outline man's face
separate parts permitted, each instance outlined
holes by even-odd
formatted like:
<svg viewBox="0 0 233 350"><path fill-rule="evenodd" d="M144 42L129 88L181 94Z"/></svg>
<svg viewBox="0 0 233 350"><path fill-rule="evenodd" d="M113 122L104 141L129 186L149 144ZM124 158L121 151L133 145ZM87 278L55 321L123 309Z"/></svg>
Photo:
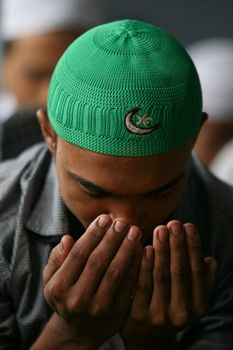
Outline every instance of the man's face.
<svg viewBox="0 0 233 350"><path fill-rule="evenodd" d="M147 157L136 158L132 157L116 157L99 154L82 149L68 143L58 137L55 156L57 170L61 193L64 201L66 205L85 228L99 215L105 213L110 214L113 219L118 218L124 218L130 224L137 225L142 231L144 241L151 236L154 228L165 221L174 210L183 192L187 177L190 161L191 143L187 144L176 150L162 155Z"/></svg>
<svg viewBox="0 0 233 350"><path fill-rule="evenodd" d="M27 37L11 42L5 55L4 64L4 84L6 89L15 95L20 107L46 107L47 94L51 75L58 60L69 44L78 36L78 32L57 32L55 33L49 33L36 36Z"/></svg>

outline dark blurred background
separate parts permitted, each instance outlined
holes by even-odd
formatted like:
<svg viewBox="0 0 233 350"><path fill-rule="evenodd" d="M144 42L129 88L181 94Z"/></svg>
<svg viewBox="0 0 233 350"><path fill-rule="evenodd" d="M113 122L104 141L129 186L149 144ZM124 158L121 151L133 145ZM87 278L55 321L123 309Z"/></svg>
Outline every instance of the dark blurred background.
<svg viewBox="0 0 233 350"><path fill-rule="evenodd" d="M228 37L233 37L233 0L156 0L98 0L106 12L106 17L110 20L121 18L136 18L150 22L167 30L175 36L185 45L205 37L223 36Z"/></svg>
<svg viewBox="0 0 233 350"><path fill-rule="evenodd" d="M92 12L93 2L98 3L103 14L107 21L123 18L136 18L150 22L167 30L180 40L185 46L197 40L208 37L233 37L233 0L146 0L76 0L83 3L86 10ZM0 1L0 17L1 15L1 0ZM0 28L0 38L1 36L1 26Z"/></svg>

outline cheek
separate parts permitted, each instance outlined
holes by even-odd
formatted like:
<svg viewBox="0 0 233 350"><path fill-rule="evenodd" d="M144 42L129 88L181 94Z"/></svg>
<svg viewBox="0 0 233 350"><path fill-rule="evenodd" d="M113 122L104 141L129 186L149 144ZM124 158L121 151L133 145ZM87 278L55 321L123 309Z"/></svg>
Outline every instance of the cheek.
<svg viewBox="0 0 233 350"><path fill-rule="evenodd" d="M146 229L147 228L154 229L155 227L164 223L166 223L167 218L170 216L176 205L177 201L169 199L165 197L158 197L160 198L153 199L146 201L145 202L145 203L141 205L141 211L144 207L144 209L141 227Z"/></svg>
<svg viewBox="0 0 233 350"><path fill-rule="evenodd" d="M34 102L36 94L37 89L37 85L34 83L29 79L21 74L18 74L18 77L13 79L11 85L11 90L17 97L18 101L20 105L27 104L31 104Z"/></svg>
<svg viewBox="0 0 233 350"><path fill-rule="evenodd" d="M186 181L187 180L183 180L178 186L162 196L153 200L150 205L153 207L153 214L150 210L150 218L151 222L154 218L154 226L157 226L161 224L166 224L168 219L172 214L176 208L178 204L185 187Z"/></svg>
<svg viewBox="0 0 233 350"><path fill-rule="evenodd" d="M29 98L33 99L34 101L36 98L35 93L37 93L40 87L41 83L40 81L29 77L26 75L20 75L18 85L19 95L23 96L27 99L29 100ZM23 91L20 91L20 89L23 89Z"/></svg>

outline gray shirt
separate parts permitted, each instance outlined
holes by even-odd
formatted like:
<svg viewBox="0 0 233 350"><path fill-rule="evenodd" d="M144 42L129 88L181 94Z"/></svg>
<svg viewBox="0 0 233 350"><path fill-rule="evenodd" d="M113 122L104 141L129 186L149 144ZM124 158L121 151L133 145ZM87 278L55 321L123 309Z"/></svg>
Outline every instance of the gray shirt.
<svg viewBox="0 0 233 350"><path fill-rule="evenodd" d="M28 349L42 331L52 313L43 296L43 289L42 272L47 262L51 250L60 240L62 235L69 233L69 224L67 216L67 211L60 196L53 159L44 144L38 144L20 155L17 159L7 161L0 164L0 335L0 350ZM211 304L207 315L190 327L177 334L179 349L202 350L233 349L233 189L222 183L210 174L197 160L193 158L188 184L183 196L172 218L194 223L198 228L202 243L204 254L208 256L213 256L218 260L217 282L212 294ZM123 345L118 335L102 346L102 349L123 349Z"/></svg>

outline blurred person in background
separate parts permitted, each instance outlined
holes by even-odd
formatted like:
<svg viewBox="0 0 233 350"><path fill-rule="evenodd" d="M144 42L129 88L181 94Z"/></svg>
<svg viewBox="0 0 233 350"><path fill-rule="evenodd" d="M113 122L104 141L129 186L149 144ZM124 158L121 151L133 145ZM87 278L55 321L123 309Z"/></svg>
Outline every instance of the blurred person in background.
<svg viewBox="0 0 233 350"><path fill-rule="evenodd" d="M2 159L15 156L28 146L40 140L41 136L35 115L35 111L39 106L45 109L46 105L47 93L51 75L56 64L61 55L70 43L87 29L100 20L100 14L95 7L93 1L93 6L89 9L85 8L83 2L79 0L3 0L2 7L2 18L1 29L4 48L2 70L2 83L3 87L0 96L0 117L1 129L0 138ZM15 130L20 131L19 135L15 136ZM33 116L33 120L29 119ZM14 142L17 138L18 142ZM11 116L13 120L9 119Z"/></svg>
<svg viewBox="0 0 233 350"><path fill-rule="evenodd" d="M203 126L194 149L201 160L209 167L217 154L226 142L228 142L233 136L233 40L229 38L211 38L199 41L187 47L187 49L193 60L197 68L202 86L203 94L203 107L204 111L208 112L209 118Z"/></svg>
<svg viewBox="0 0 233 350"><path fill-rule="evenodd" d="M224 145L218 153L211 165L210 169L215 175L223 181L232 186L233 186L233 137L231 140Z"/></svg>

